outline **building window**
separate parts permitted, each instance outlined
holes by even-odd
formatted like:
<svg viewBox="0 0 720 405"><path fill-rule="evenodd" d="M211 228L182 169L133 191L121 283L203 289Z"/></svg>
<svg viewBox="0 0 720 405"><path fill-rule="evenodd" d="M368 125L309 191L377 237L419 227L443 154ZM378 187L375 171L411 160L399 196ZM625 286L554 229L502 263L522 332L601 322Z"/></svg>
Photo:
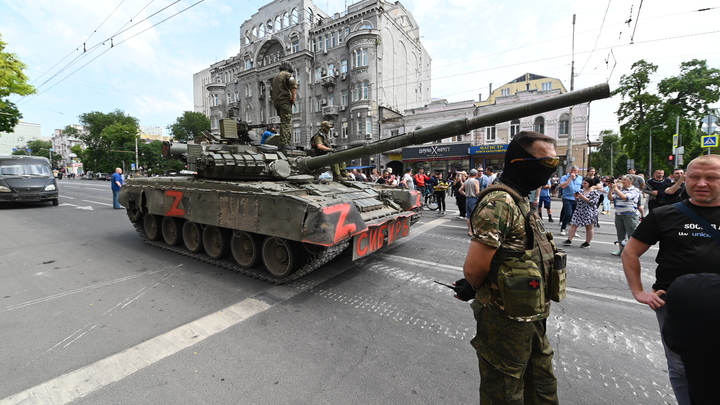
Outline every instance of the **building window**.
<svg viewBox="0 0 720 405"><path fill-rule="evenodd" d="M274 20L275 27L274 28L274 29L276 32L281 30L282 28L282 26L281 21L279 16L276 16Z"/></svg>
<svg viewBox="0 0 720 405"><path fill-rule="evenodd" d="M335 47L338 45L337 38L337 32L332 32L331 37L331 47Z"/></svg>
<svg viewBox="0 0 720 405"><path fill-rule="evenodd" d="M258 37L261 38L265 37L265 26L264 24L260 24L258 30Z"/></svg>
<svg viewBox="0 0 720 405"><path fill-rule="evenodd" d="M296 100L295 104L292 105L292 112L293 114L302 112L302 107L301 109L302 103L301 98L299 92L296 96Z"/></svg>
<svg viewBox="0 0 720 405"><path fill-rule="evenodd" d="M330 36L329 34L325 34L325 40L324 49L326 50L330 49Z"/></svg>
<svg viewBox="0 0 720 405"><path fill-rule="evenodd" d="M293 132L293 142L296 143L300 143L301 131L300 129L294 129Z"/></svg>
<svg viewBox="0 0 720 405"><path fill-rule="evenodd" d="M341 28L339 32L338 30L338 41L340 45L342 45L344 36L343 34L343 30Z"/></svg>
<svg viewBox="0 0 720 405"><path fill-rule="evenodd" d="M502 89L501 90L501 96L509 96L510 94L510 89L508 88L504 88Z"/></svg>
<svg viewBox="0 0 720 405"><path fill-rule="evenodd" d="M322 71L324 70L320 67L319 67L315 69L315 82L320 82L323 75Z"/></svg>
<svg viewBox="0 0 720 405"><path fill-rule="evenodd" d="M322 102L323 100L319 98L317 99L316 100L316 112L321 112L322 110L323 105Z"/></svg>
<svg viewBox="0 0 720 405"><path fill-rule="evenodd" d="M359 88L360 84L358 83L356 88L356 85L351 85L351 97L352 101L357 101L358 99Z"/></svg>
<svg viewBox="0 0 720 405"><path fill-rule="evenodd" d="M515 135L519 132L520 132L520 121L517 119L515 119L511 121L510 130L510 140L512 140Z"/></svg>
<svg viewBox="0 0 720 405"><path fill-rule="evenodd" d="M552 82L543 82L542 85L542 91L547 91L552 89Z"/></svg>
<svg viewBox="0 0 720 405"><path fill-rule="evenodd" d="M343 123L343 125L341 129L341 134L342 138L347 139L348 137L348 127L347 123Z"/></svg>
<svg viewBox="0 0 720 405"><path fill-rule="evenodd" d="M252 97L252 87L249 83L245 85L245 96L248 97Z"/></svg>
<svg viewBox="0 0 720 405"><path fill-rule="evenodd" d="M292 25L298 24L299 16L297 8L293 8L291 12L290 23Z"/></svg>
<svg viewBox="0 0 720 405"><path fill-rule="evenodd" d="M286 11L283 15L283 27L286 28L290 26L289 14Z"/></svg>
<svg viewBox="0 0 720 405"><path fill-rule="evenodd" d="M249 70L253 68L252 59L249 58L245 60L245 70Z"/></svg>
<svg viewBox="0 0 720 405"><path fill-rule="evenodd" d="M334 72L335 68L334 67L334 63L328 63L327 68L327 75L330 76L334 76Z"/></svg>
<svg viewBox="0 0 720 405"><path fill-rule="evenodd" d="M372 118L370 117L366 117L365 128L365 134L369 134L372 136L373 133L372 128Z"/></svg>
<svg viewBox="0 0 720 405"><path fill-rule="evenodd" d="M330 92L329 94L328 92L328 106L334 106L335 104L335 99L334 92Z"/></svg>
<svg viewBox="0 0 720 405"><path fill-rule="evenodd" d="M212 97L213 102L213 106L219 106L219 98L218 94L213 94Z"/></svg>
<svg viewBox="0 0 720 405"><path fill-rule="evenodd" d="M369 100L370 98L370 85L368 82L364 82L363 84L362 82L362 91L361 96L360 98L364 100Z"/></svg>
<svg viewBox="0 0 720 405"><path fill-rule="evenodd" d="M558 134L563 135L568 135L569 117L567 114L562 114L559 120L558 127Z"/></svg>
<svg viewBox="0 0 720 405"><path fill-rule="evenodd" d="M291 40L292 42L292 52L295 53L299 52L299 39L296 37L295 37Z"/></svg>
<svg viewBox="0 0 720 405"><path fill-rule="evenodd" d="M488 142L495 142L496 140L496 127L494 126L492 127L486 127L485 130L485 141Z"/></svg>
<svg viewBox="0 0 720 405"><path fill-rule="evenodd" d="M341 73L347 73L348 69L348 64L347 60L341 60Z"/></svg>
<svg viewBox="0 0 720 405"><path fill-rule="evenodd" d="M359 48L353 52L355 63L354 67L358 67L367 66L368 64L368 49L366 48Z"/></svg>
<svg viewBox="0 0 720 405"><path fill-rule="evenodd" d="M308 8L307 11L307 21L311 23L312 25L313 19L313 12L311 8Z"/></svg>
<svg viewBox="0 0 720 405"><path fill-rule="evenodd" d="M347 106L348 104L348 90L341 90L341 105L343 106Z"/></svg>
<svg viewBox="0 0 720 405"><path fill-rule="evenodd" d="M545 121L543 117L536 117L534 121L533 130L534 131L539 133L544 134L544 125Z"/></svg>
<svg viewBox="0 0 720 405"><path fill-rule="evenodd" d="M366 132L365 129L365 119L361 118L357 118L357 130L356 134L358 138L363 137Z"/></svg>

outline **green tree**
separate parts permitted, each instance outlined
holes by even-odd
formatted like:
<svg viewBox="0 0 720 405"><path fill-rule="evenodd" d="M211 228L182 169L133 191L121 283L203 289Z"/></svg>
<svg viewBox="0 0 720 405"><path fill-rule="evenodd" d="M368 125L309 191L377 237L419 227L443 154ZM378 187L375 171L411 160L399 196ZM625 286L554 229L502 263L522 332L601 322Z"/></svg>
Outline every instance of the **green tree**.
<svg viewBox="0 0 720 405"><path fill-rule="evenodd" d="M590 152L590 165L596 168L599 175L614 175L625 171L627 158L620 148L618 143L620 136L612 130L603 131L602 143L596 152Z"/></svg>
<svg viewBox="0 0 720 405"><path fill-rule="evenodd" d="M185 142L189 140L199 141L203 131L210 131L211 127L210 119L203 114L197 112L185 111L182 116L177 118L174 124L168 126L167 128L173 138L179 142Z"/></svg>
<svg viewBox="0 0 720 405"><path fill-rule="evenodd" d="M13 94L24 96L35 93L34 87L28 83L28 77L22 72L27 67L15 54L6 52L4 50L7 44L2 41L2 36L0 33L0 132L13 132L14 128L22 117L22 115L14 103L10 102L7 98Z"/></svg>
<svg viewBox="0 0 720 405"><path fill-rule="evenodd" d="M102 171L106 172L113 171L115 167L122 167L122 162L134 162L134 153L135 139L138 135L138 119L125 114L122 110L117 109L110 113L92 112L79 115L79 122L86 127L86 133L78 134L78 139L82 140L86 147L82 154L84 165L86 171Z"/></svg>
<svg viewBox="0 0 720 405"><path fill-rule="evenodd" d="M672 151L673 136L676 132L676 119L680 116L680 132L685 150L685 162L689 161L701 152L699 148L701 121L707 114L709 105L720 100L720 70L708 67L706 61L694 60L680 64L680 74L660 81L655 92L650 92L651 77L657 70L657 66L644 60L640 60L632 65L632 72L621 77L619 86L613 94L621 94L622 101L616 113L621 123L620 149L626 153L628 158L635 159L635 166L640 170L647 170L650 145L650 137L652 132L652 165L654 169L667 167L666 158Z"/></svg>

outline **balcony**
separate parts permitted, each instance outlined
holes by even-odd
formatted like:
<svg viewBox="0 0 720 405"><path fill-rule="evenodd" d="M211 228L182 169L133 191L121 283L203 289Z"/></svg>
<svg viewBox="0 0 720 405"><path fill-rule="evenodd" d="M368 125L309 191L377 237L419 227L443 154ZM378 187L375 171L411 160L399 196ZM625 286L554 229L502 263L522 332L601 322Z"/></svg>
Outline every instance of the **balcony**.
<svg viewBox="0 0 720 405"><path fill-rule="evenodd" d="M333 76L326 76L322 78L321 81L322 86L326 87L326 88L330 87L334 87L336 84L336 78Z"/></svg>
<svg viewBox="0 0 720 405"><path fill-rule="evenodd" d="M333 117L338 115L339 113L339 106L323 106L321 112L322 110L322 115L325 117Z"/></svg>

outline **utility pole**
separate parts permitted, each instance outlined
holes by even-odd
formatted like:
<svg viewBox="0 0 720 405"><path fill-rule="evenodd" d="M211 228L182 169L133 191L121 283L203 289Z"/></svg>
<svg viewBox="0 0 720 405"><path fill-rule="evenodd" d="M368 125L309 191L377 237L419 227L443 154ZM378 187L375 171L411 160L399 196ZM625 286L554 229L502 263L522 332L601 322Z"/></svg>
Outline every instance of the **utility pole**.
<svg viewBox="0 0 720 405"><path fill-rule="evenodd" d="M568 133L567 150L566 154L569 167L573 165L574 158L572 157L573 137L572 129L573 125L573 106L570 106L567 133ZM571 70L570 87L570 91L574 91L574 44L575 26L576 16L577 15L573 14L572 27L572 31Z"/></svg>
<svg viewBox="0 0 720 405"><path fill-rule="evenodd" d="M673 152L674 152L675 156L675 169L676 167L677 169L680 164L678 160L680 155L680 154L677 153L679 147L682 145L680 132L679 129L679 120L680 120L679 116L677 117L676 118L676 133L678 137L678 141L677 146Z"/></svg>

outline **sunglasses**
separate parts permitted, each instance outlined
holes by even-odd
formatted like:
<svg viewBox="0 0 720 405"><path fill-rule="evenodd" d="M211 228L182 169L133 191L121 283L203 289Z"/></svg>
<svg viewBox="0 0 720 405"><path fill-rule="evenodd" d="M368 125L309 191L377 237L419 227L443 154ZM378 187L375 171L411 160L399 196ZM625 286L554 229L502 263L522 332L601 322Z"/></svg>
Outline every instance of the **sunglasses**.
<svg viewBox="0 0 720 405"><path fill-rule="evenodd" d="M557 157L544 157L540 158L520 158L511 160L510 163L513 163L519 161L538 161L543 165L550 168L554 168L558 166L560 161L561 160Z"/></svg>

